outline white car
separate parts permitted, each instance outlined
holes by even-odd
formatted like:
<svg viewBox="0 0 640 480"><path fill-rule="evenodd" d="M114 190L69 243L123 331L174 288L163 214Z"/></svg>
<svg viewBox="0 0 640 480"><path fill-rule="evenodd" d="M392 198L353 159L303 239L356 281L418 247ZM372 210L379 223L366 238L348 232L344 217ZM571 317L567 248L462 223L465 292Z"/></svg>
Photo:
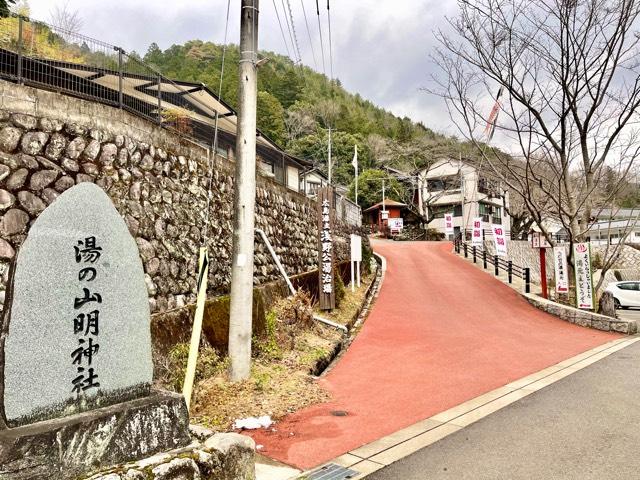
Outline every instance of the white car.
<svg viewBox="0 0 640 480"><path fill-rule="evenodd" d="M613 294L616 308L640 307L640 281L620 281L608 284L606 291L607 291Z"/></svg>

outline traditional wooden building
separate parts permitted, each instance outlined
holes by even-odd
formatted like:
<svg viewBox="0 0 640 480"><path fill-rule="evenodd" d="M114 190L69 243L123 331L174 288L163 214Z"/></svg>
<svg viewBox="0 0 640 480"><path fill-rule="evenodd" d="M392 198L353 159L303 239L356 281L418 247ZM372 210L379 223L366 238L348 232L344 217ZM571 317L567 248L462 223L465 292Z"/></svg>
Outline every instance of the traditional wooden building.
<svg viewBox="0 0 640 480"><path fill-rule="evenodd" d="M407 204L402 203L391 199L384 199L384 201L375 204L364 211L365 221L370 227L372 232L386 232L389 219L399 219L403 218L403 211L407 208Z"/></svg>

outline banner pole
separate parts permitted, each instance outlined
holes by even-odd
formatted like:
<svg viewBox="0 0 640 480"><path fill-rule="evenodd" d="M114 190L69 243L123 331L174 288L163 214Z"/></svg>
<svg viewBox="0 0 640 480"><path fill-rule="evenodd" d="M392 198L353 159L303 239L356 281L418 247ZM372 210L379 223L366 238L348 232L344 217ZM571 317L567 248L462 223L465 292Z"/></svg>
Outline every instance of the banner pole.
<svg viewBox="0 0 640 480"><path fill-rule="evenodd" d="M187 366L183 388L183 393L188 411L190 409L190 405L195 377L195 374L202 327L203 316L206 299L207 284L209 265L208 255L206 247L200 247L197 300L190 346Z"/></svg>

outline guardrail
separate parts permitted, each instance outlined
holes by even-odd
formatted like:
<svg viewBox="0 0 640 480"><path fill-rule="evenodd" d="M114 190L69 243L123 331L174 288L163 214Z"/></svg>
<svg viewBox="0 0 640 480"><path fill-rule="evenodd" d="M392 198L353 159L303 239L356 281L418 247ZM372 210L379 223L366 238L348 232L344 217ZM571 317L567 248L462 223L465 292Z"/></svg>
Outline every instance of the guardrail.
<svg viewBox="0 0 640 480"><path fill-rule="evenodd" d="M459 239L455 239L454 244L455 250L457 254L463 253L465 258L469 258L471 254L474 265L481 258L485 271L490 263L493 267L495 276L499 275L500 270L507 272L508 283L511 284L514 276L522 279L525 284L525 293L530 293L530 268L516 265L510 260L506 260L496 255L488 255L485 249L479 250L477 246L473 246Z"/></svg>

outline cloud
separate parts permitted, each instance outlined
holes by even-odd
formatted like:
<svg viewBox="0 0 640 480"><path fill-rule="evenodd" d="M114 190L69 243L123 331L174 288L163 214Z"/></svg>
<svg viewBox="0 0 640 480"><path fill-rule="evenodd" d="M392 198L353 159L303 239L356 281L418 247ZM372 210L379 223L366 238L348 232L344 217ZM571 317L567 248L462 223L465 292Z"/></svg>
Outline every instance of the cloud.
<svg viewBox="0 0 640 480"><path fill-rule="evenodd" d="M435 43L433 30L445 24L445 15L455 15L456 0L396 0L384 2L377 0L333 0L331 4L331 19L334 73L347 89L398 115L407 116L437 131L454 132L443 101L418 90L429 83L429 76L434 68L428 56ZM150 43L155 42L163 49L193 39L222 43L224 37L226 0L161 1L153 3L141 0L130 0L113 3L96 0L68 0L69 8L79 11L84 21L83 34L144 54ZM290 52L295 50L288 28L282 0L262 0L260 8L259 44L261 49L287 54L274 9L275 2ZM300 0L290 0L296 35L304 64L314 67L309 34L316 54L317 71L322 71L317 17L314 0L304 0L309 28L307 32ZM67 0L29 0L33 18L48 20L53 5L62 4ZM239 0L231 0L231 7L228 38L231 43L239 43ZM327 75L330 71L326 2L319 1Z"/></svg>

